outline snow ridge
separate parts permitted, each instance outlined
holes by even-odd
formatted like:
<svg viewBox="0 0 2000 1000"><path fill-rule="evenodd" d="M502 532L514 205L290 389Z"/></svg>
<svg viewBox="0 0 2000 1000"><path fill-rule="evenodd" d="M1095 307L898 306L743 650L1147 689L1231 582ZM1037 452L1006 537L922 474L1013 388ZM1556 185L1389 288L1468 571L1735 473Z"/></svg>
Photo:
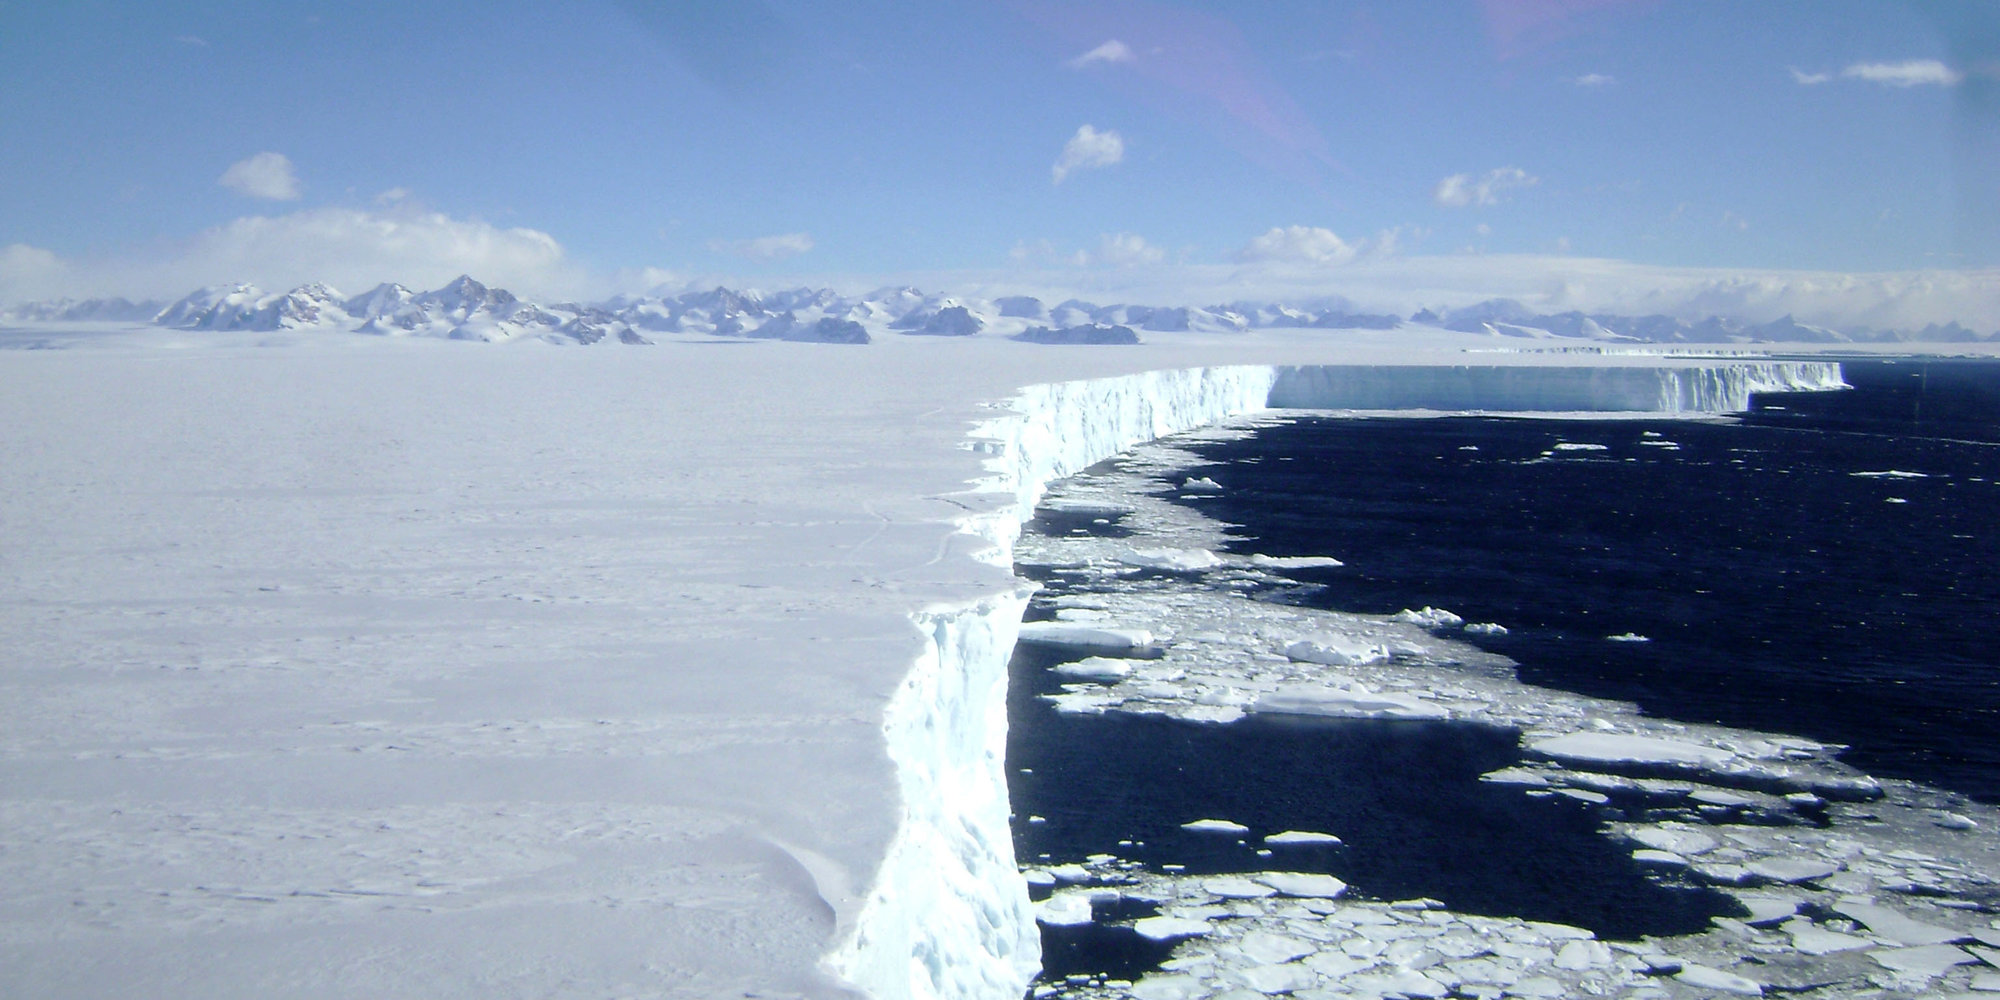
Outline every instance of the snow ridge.
<svg viewBox="0 0 2000 1000"><path fill-rule="evenodd" d="M1007 667L1032 585L1021 580L1014 590L968 605L929 607L911 616L927 643L885 712L884 734L901 783L905 813L847 938L825 959L829 970L878 1000L1018 999L1040 967L1039 931L1013 854L1005 770ZM1360 408L1363 397L1383 408L1720 412L1747 409L1751 392L1845 388L1838 363L1753 362L1609 369L1511 366L1303 367L1233 366L1164 371L1026 387L1008 403L1009 414L977 424L966 446L985 455L988 474L973 489L1001 500L999 507L959 519L958 529L989 543L976 559L1011 567L1013 544L1048 485L1145 441L1272 408Z"/></svg>

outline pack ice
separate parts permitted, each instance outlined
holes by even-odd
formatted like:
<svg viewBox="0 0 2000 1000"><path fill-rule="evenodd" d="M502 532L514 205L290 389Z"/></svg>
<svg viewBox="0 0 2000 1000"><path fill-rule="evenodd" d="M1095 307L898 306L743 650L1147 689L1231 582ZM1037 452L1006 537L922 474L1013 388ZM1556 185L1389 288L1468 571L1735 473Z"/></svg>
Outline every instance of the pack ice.
<svg viewBox="0 0 2000 1000"><path fill-rule="evenodd" d="M1027 594L1010 572L1010 545L1045 484L1148 439L1272 405L1731 409L1753 388L1839 384L1835 365L1772 362L1699 365L1617 357L1582 372L1515 355L1467 366L1463 354L1295 333L1157 342L1109 356L979 338L908 338L857 351L777 342L606 353L416 339L276 340L273 348L191 330L170 344L6 353L0 376L0 858L0 993L8 996L287 997L734 996L1017 997L1039 964L1034 912L1011 850L1002 763L1005 669Z"/></svg>

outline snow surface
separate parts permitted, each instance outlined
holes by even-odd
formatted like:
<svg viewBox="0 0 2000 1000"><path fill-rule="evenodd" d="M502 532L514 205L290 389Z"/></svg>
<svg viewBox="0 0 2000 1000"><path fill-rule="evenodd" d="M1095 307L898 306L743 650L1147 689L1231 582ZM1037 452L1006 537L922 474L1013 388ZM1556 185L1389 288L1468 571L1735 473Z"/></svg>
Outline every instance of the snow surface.
<svg viewBox="0 0 2000 1000"><path fill-rule="evenodd" d="M91 349L8 352L0 366L0 649L0 994L180 997L605 996L1017 997L1039 964L1034 912L1012 854L1003 767L1005 670L1027 592L1009 571L1011 543L1045 485L1139 442L1270 404L1729 409L1754 386L1838 384L1834 365L1501 357L1484 366L1392 341L1333 343L1321 337L1172 338L1127 351L1072 353L984 338L915 338L856 351L778 342L607 354L414 338L241 338L178 332L100 340Z"/></svg>

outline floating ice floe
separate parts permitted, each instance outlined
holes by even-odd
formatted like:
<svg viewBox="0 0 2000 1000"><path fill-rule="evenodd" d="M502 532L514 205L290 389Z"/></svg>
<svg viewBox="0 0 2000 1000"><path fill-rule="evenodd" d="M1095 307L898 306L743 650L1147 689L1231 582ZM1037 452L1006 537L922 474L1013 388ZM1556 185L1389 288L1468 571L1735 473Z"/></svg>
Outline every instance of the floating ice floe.
<svg viewBox="0 0 2000 1000"><path fill-rule="evenodd" d="M1391 652L1385 644L1350 635L1331 632L1320 632L1298 639L1286 645L1284 649L1285 655L1294 660L1336 666L1357 666L1383 662L1391 659Z"/></svg>
<svg viewBox="0 0 2000 1000"><path fill-rule="evenodd" d="M1407 622L1431 629L1440 629L1457 627L1463 624L1463 617L1447 610L1426 606L1419 610L1404 609L1393 617L1397 620Z"/></svg>
<svg viewBox="0 0 2000 1000"><path fill-rule="evenodd" d="M1567 763L1604 764L1647 764L1711 768L1723 766L1737 759L1734 753L1716 747L1657 738L1621 734L1576 732L1530 743L1528 750Z"/></svg>
<svg viewBox="0 0 2000 1000"><path fill-rule="evenodd" d="M1056 673L1067 676L1096 680L1120 680L1133 674L1133 660L1107 657L1090 657L1085 659L1058 664L1052 668Z"/></svg>
<svg viewBox="0 0 2000 1000"><path fill-rule="evenodd" d="M1357 684L1345 689L1311 685L1295 685L1264 693L1253 702L1252 711L1263 713L1375 719L1447 719L1451 713L1443 707L1411 695L1379 694Z"/></svg>
<svg viewBox="0 0 2000 1000"><path fill-rule="evenodd" d="M1143 549L1133 548L1125 551L1118 556L1118 561L1130 566L1184 572L1210 569L1223 565L1223 560L1212 551L1205 549L1155 548Z"/></svg>
<svg viewBox="0 0 2000 1000"><path fill-rule="evenodd" d="M1851 476L1861 478L1914 479L1929 478L1928 474L1919 472L1899 470L1885 470L1881 471L1862 471L1850 473Z"/></svg>
<svg viewBox="0 0 2000 1000"><path fill-rule="evenodd" d="M1187 478L1181 488L1182 492L1189 493L1220 493L1223 489L1220 483L1209 477Z"/></svg>
<svg viewBox="0 0 2000 1000"><path fill-rule="evenodd" d="M1148 646L1152 641L1152 633L1143 629L1107 628L1094 625L1063 622L1027 622L1020 626L1019 641L1075 648L1127 651Z"/></svg>
<svg viewBox="0 0 2000 1000"><path fill-rule="evenodd" d="M1584 452L1605 451L1609 449L1607 445L1595 443L1569 442L1561 442L1552 446L1551 451L1556 452Z"/></svg>
<svg viewBox="0 0 2000 1000"><path fill-rule="evenodd" d="M1308 831L1284 831L1263 837L1263 842L1268 845L1275 846L1339 845L1344 842L1337 836L1327 833Z"/></svg>
<svg viewBox="0 0 2000 1000"><path fill-rule="evenodd" d="M1219 833L1239 836L1248 833L1250 828L1245 825L1224 819L1206 818L1181 824L1181 829L1201 833Z"/></svg>
<svg viewBox="0 0 2000 1000"><path fill-rule="evenodd" d="M1607 636L1606 639L1613 642L1636 643L1646 643L1651 641L1649 637L1635 633L1629 632Z"/></svg>
<svg viewBox="0 0 2000 1000"><path fill-rule="evenodd" d="M1092 894L1087 891L1067 891L1054 894L1037 906L1036 919L1043 924L1053 926L1074 926L1092 923L1093 918L1092 905Z"/></svg>
<svg viewBox="0 0 2000 1000"><path fill-rule="evenodd" d="M1261 568L1282 570L1286 569L1331 568L1341 567L1345 565L1342 561L1331 557L1317 556L1300 556L1280 557L1261 554L1254 554L1248 560L1251 565Z"/></svg>
<svg viewBox="0 0 2000 1000"><path fill-rule="evenodd" d="M1464 626L1464 632L1475 634L1504 635L1510 633L1507 628L1496 623L1471 623Z"/></svg>

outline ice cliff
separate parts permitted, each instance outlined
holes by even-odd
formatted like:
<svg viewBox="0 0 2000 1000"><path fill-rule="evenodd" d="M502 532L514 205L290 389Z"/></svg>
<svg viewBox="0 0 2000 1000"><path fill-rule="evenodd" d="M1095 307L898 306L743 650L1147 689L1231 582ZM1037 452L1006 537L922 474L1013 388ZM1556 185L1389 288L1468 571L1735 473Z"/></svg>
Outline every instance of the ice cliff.
<svg viewBox="0 0 2000 1000"><path fill-rule="evenodd" d="M905 809L896 835L848 937L827 961L833 972L880 1000L912 998L1018 998L1039 967L1039 932L1012 850L1005 769L1007 668L1029 590L1025 585L969 606L928 608L912 617L925 639L924 650L888 706L884 726L890 755L898 770ZM1717 413L1746 410L1752 393L1844 388L1837 362L1745 362L1687 366L1412 366L1210 367L1030 386L1010 401L1007 414L974 426L967 446L982 454L989 475L975 483L987 509L959 520L958 528L989 543L979 558L1010 567L1013 543L1048 485L1145 441L1268 408Z"/></svg>

